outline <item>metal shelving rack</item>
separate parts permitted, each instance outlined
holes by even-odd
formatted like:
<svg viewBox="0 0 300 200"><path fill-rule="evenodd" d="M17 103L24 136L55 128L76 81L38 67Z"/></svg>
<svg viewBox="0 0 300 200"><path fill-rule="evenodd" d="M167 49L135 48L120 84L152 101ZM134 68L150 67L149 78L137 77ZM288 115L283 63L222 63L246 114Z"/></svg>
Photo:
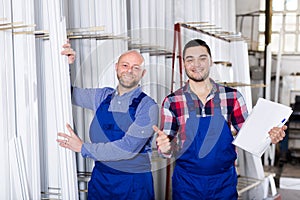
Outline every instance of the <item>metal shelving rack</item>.
<svg viewBox="0 0 300 200"><path fill-rule="evenodd" d="M259 185L263 180L255 179L253 178L240 176L239 178L238 176L238 187L237 185L238 196L240 196L245 192Z"/></svg>
<svg viewBox="0 0 300 200"><path fill-rule="evenodd" d="M292 103L293 111L293 112L289 120L288 125L288 148L290 152L292 158L292 163L296 163L298 159L299 161L300 155L300 145L299 147L300 141L300 108L299 103L297 100L300 99L300 96L296 96L295 99L296 99L295 103L293 105ZM293 93L293 92L297 93L300 92L299 90L292 90L289 92Z"/></svg>
<svg viewBox="0 0 300 200"><path fill-rule="evenodd" d="M175 59L178 58L179 65L180 81L180 85L181 87L183 82L182 77L182 70L183 66L182 61L181 30L181 27L187 29L211 36L212 37L228 42L239 41L243 41L248 40L248 39L244 37L239 33L235 33L222 30L221 28L209 23L205 22L188 22L186 23L176 23L174 26L174 39L173 43L172 62L172 84L174 81L175 63ZM230 61L214 61L214 64L221 64L225 66L230 67L232 65ZM232 83L231 86L247 86L260 87L264 87L264 85L246 85L242 83ZM171 92L173 92L173 83L171 86ZM177 49L177 44L178 46L178 52Z"/></svg>

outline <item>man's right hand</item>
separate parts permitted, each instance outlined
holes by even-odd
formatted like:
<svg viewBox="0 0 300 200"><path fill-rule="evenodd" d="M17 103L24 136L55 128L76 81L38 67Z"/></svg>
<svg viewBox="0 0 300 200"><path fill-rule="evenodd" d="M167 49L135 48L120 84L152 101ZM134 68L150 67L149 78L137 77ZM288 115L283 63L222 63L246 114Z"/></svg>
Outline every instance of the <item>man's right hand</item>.
<svg viewBox="0 0 300 200"><path fill-rule="evenodd" d="M65 50L61 51L61 55L64 55L68 57L68 62L69 64L73 64L75 60L75 57L76 53L71 47L71 45L68 40L67 43L62 46L64 49Z"/></svg>
<svg viewBox="0 0 300 200"><path fill-rule="evenodd" d="M153 130L158 133L156 140L156 143L159 150L162 154L170 154L171 150L171 143L169 138L167 134L166 134L162 131L156 126L153 126Z"/></svg>

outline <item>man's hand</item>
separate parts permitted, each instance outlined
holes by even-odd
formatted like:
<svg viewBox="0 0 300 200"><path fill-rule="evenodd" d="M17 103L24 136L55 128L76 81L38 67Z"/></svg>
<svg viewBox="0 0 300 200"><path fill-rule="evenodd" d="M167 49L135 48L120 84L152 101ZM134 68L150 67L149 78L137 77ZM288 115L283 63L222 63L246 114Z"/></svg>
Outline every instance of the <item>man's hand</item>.
<svg viewBox="0 0 300 200"><path fill-rule="evenodd" d="M68 57L68 62L69 64L73 64L75 60L75 57L76 53L71 47L71 45L68 40L67 43L62 46L64 49L65 50L61 51L61 55L64 55Z"/></svg>
<svg viewBox="0 0 300 200"><path fill-rule="evenodd" d="M287 128L287 126L285 125L281 127L273 127L269 132L269 136L270 134L271 141L273 144L277 144L278 142L282 141L285 136L285 131Z"/></svg>
<svg viewBox="0 0 300 200"><path fill-rule="evenodd" d="M75 134L73 129L71 128L70 124L65 125L70 133L70 135L68 135L64 133L58 133L58 137L59 136L63 137L63 139L58 139L56 140L59 144L62 147L67 148L73 151L77 152L81 152L82 145L83 143L81 139Z"/></svg>
<svg viewBox="0 0 300 200"><path fill-rule="evenodd" d="M162 154L170 154L171 150L171 143L169 137L162 131L156 126L153 126L153 130L158 133L156 140L156 143L158 148Z"/></svg>

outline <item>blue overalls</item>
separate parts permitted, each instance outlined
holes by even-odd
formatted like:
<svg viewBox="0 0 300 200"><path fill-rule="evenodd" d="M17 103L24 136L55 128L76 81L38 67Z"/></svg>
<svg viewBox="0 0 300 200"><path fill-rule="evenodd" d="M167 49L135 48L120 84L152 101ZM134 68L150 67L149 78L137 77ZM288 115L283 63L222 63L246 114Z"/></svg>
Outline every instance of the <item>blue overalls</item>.
<svg viewBox="0 0 300 200"><path fill-rule="evenodd" d="M106 161L104 162L96 161L88 187L88 199L114 199L127 200L154 199L153 178L152 180L151 166L149 157L145 148L151 141L150 138L147 143L143 148L138 155L133 158L128 160L112 161ZM90 129L90 138L93 143L98 143L102 142L105 143L121 139L135 119L136 110L140 102L146 95L145 93L141 93L137 98L133 99L132 104L130 105L127 113L113 112L108 111L112 97L112 93L101 103L91 124Z"/></svg>
<svg viewBox="0 0 300 200"><path fill-rule="evenodd" d="M189 116L186 122L186 140L182 149L177 156L176 164L172 179L172 191L173 199L178 200L188 199L189 200L195 199L200 200L210 200L214 199L231 200L237 199L237 193L236 189L237 183L237 177L234 165L234 162L236 158L236 153L234 145L232 143L233 137L229 127L221 111L219 93L217 92L213 100L214 104L214 108L212 116L202 117L197 117L195 106L190 93L185 93L187 101Z"/></svg>

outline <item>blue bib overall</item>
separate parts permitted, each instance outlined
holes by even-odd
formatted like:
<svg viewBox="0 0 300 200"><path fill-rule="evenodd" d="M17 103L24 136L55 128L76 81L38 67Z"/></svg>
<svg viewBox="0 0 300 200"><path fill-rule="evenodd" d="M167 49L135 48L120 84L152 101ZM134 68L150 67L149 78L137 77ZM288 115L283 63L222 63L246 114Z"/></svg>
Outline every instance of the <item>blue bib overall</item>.
<svg viewBox="0 0 300 200"><path fill-rule="evenodd" d="M88 199L122 199L127 200L154 199L153 178L152 180L151 166L149 157L145 149L146 145L145 145L138 155L133 158L128 160L112 161L106 161L104 162L96 161L88 187ZM118 112L112 112L108 111L112 97L112 95L110 95L101 103L91 124L90 129L90 138L93 143L103 143L110 142L121 139L135 119L136 110L140 102L146 95L145 93L141 93L137 98L133 99L132 103L129 107L128 112L124 113Z"/></svg>
<svg viewBox="0 0 300 200"><path fill-rule="evenodd" d="M172 179L173 190L172 188L173 199L180 200L186 199L190 200L194 199L201 200L210 200L214 199L231 200L237 199L237 193L236 189L237 183L237 176L235 171L234 162L236 158L236 153L235 148L232 144L233 137L229 127L221 111L219 93L216 94L214 98L214 108L212 116L202 117L197 117L194 103L190 94L188 93L184 93L187 100L189 115L189 117L186 122L186 140L182 149L177 156L176 164Z"/></svg>

